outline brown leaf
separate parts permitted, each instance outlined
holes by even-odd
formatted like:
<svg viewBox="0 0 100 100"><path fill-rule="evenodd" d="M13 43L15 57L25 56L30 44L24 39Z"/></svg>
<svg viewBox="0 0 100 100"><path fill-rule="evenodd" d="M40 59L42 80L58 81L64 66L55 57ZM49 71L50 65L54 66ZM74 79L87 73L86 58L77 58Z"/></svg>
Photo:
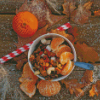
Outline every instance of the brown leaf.
<svg viewBox="0 0 100 100"><path fill-rule="evenodd" d="M100 93L100 80L99 80L94 84L93 83L92 88L89 92L89 95L90 97L94 97L94 95L98 96Z"/></svg>
<svg viewBox="0 0 100 100"><path fill-rule="evenodd" d="M88 2L83 5L83 6L86 10L90 10L93 3L94 2L89 1Z"/></svg>
<svg viewBox="0 0 100 100"><path fill-rule="evenodd" d="M27 0L25 0L25 1L19 9L16 9L16 14L18 14L20 12L25 11L29 11L29 6L28 8Z"/></svg>
<svg viewBox="0 0 100 100"><path fill-rule="evenodd" d="M60 6L58 1L56 0L46 0L46 2L48 6L53 14L61 14L61 11L59 11L59 6ZM60 2L61 3L64 1Z"/></svg>
<svg viewBox="0 0 100 100"><path fill-rule="evenodd" d="M49 22L47 22L49 27L50 27L55 24L61 20L66 16L62 15L57 16L59 15L49 14L47 17L48 21Z"/></svg>
<svg viewBox="0 0 100 100"><path fill-rule="evenodd" d="M70 17L72 12L73 12L76 7L75 6L75 2L71 1L68 1L64 0L64 4L62 4L64 11L63 9L63 13L67 15L69 17Z"/></svg>
<svg viewBox="0 0 100 100"><path fill-rule="evenodd" d="M67 38L71 41L75 40L74 39L74 37L72 35L68 34L67 35L65 31L60 31L56 29L55 30L51 29L51 33L55 33L63 36Z"/></svg>
<svg viewBox="0 0 100 100"><path fill-rule="evenodd" d="M46 33L46 31L48 27L48 25L46 25L46 26L38 30L37 31L32 37L25 38L18 36L18 43L16 43L14 44L18 47L16 48L19 48L28 43L35 40L36 38Z"/></svg>
<svg viewBox="0 0 100 100"><path fill-rule="evenodd" d="M83 77L81 78L81 82L84 82L82 83L86 85L89 84L91 82L93 82L93 71L91 70L86 70L84 73Z"/></svg>
<svg viewBox="0 0 100 100"><path fill-rule="evenodd" d="M94 11L94 16L100 16L100 10L96 11Z"/></svg>
<svg viewBox="0 0 100 100"><path fill-rule="evenodd" d="M77 83L77 79L71 79L69 80L62 80L61 83L65 84L66 88L69 88L71 84L72 85L73 85Z"/></svg>
<svg viewBox="0 0 100 100"><path fill-rule="evenodd" d="M71 16L71 20L77 24L83 24L88 22L88 19L91 15L91 11L88 10L91 8L92 2L88 2L82 6L81 4L79 5L77 9L73 11ZM88 4L89 4L89 5L88 6Z"/></svg>
<svg viewBox="0 0 100 100"><path fill-rule="evenodd" d="M28 61L27 58L23 58L25 59L18 60L16 65L16 69L19 70L21 69L25 62L26 63Z"/></svg>
<svg viewBox="0 0 100 100"><path fill-rule="evenodd" d="M70 94L71 94L75 93L77 97L80 93L80 96L83 96L84 94L83 90L81 88L85 87L84 86L84 84L82 84L78 83L77 79L72 79L68 80L64 80L60 81L64 84L65 84L66 88L69 89Z"/></svg>
<svg viewBox="0 0 100 100"><path fill-rule="evenodd" d="M23 52L22 54L13 58L15 62L16 60L16 62L27 57Z"/></svg>
<svg viewBox="0 0 100 100"><path fill-rule="evenodd" d="M96 85L94 84L93 83L92 88L93 89L89 90L89 96L92 97L96 94L95 89Z"/></svg>
<svg viewBox="0 0 100 100"><path fill-rule="evenodd" d="M77 30L77 27L73 27L72 29L72 27L68 29L68 33L71 33L74 37L75 39L78 35Z"/></svg>
<svg viewBox="0 0 100 100"><path fill-rule="evenodd" d="M96 63L94 62L98 61L99 57L97 52L91 47L90 48L87 44L83 43L82 44L78 42L75 44L75 46L77 54L82 60L84 62L89 62Z"/></svg>
<svg viewBox="0 0 100 100"><path fill-rule="evenodd" d="M75 88L74 91L76 96L84 96L84 91L83 90L79 88Z"/></svg>
<svg viewBox="0 0 100 100"><path fill-rule="evenodd" d="M89 92L89 96L91 97L95 97L93 96L96 95L98 96L100 93L100 80L98 80L94 85L93 83L92 88Z"/></svg>

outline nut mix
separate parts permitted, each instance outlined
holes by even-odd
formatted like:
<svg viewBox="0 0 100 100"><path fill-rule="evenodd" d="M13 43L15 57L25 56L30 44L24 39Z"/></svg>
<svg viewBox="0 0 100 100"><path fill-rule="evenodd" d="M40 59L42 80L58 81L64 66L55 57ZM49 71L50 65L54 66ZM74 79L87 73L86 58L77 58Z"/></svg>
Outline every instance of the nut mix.
<svg viewBox="0 0 100 100"><path fill-rule="evenodd" d="M35 75L39 75L45 77L46 80L49 80L55 78L60 77L65 74L61 74L64 68L65 69L66 69L66 66L68 61L69 59L70 61L73 60L74 56L71 51L71 49L67 42L63 40L65 39L57 37L55 38L49 38L43 39L37 44L35 49L30 57L30 60L33 66L33 70L35 71L34 73ZM70 66L67 66L68 67L70 68L67 68L69 70L70 69L71 71ZM62 56L62 53L66 53L64 54ZM64 64L63 62L64 59ZM67 52L67 56L66 54Z"/></svg>

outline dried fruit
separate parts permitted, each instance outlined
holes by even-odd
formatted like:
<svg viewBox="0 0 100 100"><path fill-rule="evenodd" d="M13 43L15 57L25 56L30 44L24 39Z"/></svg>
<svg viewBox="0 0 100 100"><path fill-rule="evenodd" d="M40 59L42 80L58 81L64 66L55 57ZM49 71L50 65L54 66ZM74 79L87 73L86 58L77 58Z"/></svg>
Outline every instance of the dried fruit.
<svg viewBox="0 0 100 100"><path fill-rule="evenodd" d="M12 26L14 30L19 36L24 37L29 37L33 36L36 31L37 31L38 27L38 21L36 17L31 13L27 11L23 11L25 12L20 12L16 15L15 15L13 19ZM28 18L29 17L31 18Z"/></svg>
<svg viewBox="0 0 100 100"><path fill-rule="evenodd" d="M51 81L41 80L37 85L37 87L41 95L46 96L52 96L58 94L61 89L61 86L59 82L57 81Z"/></svg>
<svg viewBox="0 0 100 100"><path fill-rule="evenodd" d="M94 62L98 61L99 57L97 52L91 47L90 48L87 44L83 43L82 44L78 42L75 44L76 51L78 55L82 60L84 62L89 62L96 63ZM92 55L91 56L91 54L92 54Z"/></svg>

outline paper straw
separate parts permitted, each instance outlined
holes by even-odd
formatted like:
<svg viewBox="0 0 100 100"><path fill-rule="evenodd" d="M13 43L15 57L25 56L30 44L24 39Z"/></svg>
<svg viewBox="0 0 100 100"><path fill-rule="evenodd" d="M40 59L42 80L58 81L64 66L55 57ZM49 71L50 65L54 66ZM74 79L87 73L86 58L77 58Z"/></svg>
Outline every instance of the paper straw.
<svg viewBox="0 0 100 100"><path fill-rule="evenodd" d="M16 56L17 56L29 49L31 45L33 42L33 41L23 46L18 49L17 49L14 51L6 55L1 58L0 59L0 64L2 64L7 61L15 57ZM57 30L58 30L62 31L67 29L71 27L70 23L69 22L57 28Z"/></svg>

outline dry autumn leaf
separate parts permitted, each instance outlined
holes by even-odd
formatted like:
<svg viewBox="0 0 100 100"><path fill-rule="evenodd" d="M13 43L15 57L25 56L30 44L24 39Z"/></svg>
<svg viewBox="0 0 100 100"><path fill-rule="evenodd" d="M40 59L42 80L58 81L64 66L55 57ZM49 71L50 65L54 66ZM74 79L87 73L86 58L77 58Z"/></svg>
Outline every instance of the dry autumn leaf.
<svg viewBox="0 0 100 100"><path fill-rule="evenodd" d="M90 97L94 97L94 95L97 95L97 97L99 93L100 95L100 80L99 80L96 82L97 83L92 85L92 89L89 91L89 95Z"/></svg>
<svg viewBox="0 0 100 100"><path fill-rule="evenodd" d="M59 11L59 2L56 1L58 0L46 0L46 2L52 13L57 14L61 14L61 11ZM62 0L62 2L63 2L63 1ZM60 3L61 3L61 2L60 1Z"/></svg>
<svg viewBox="0 0 100 100"><path fill-rule="evenodd" d="M90 48L87 44L83 43L82 44L78 42L75 44L75 46L78 57L82 59L83 62L89 62L96 63L94 62L98 61L99 57L97 52L91 47ZM92 54L92 55L91 56L91 54Z"/></svg>
<svg viewBox="0 0 100 100"><path fill-rule="evenodd" d="M68 34L64 31L60 31L56 29L54 31L52 28L50 32L53 33L55 33L63 36L67 38L71 41L75 40L74 39L74 37L72 35Z"/></svg>
<svg viewBox="0 0 100 100"><path fill-rule="evenodd" d="M17 60L16 69L19 70L23 67L24 63L25 63L29 60L27 58L23 58L25 59L22 59L18 61Z"/></svg>
<svg viewBox="0 0 100 100"><path fill-rule="evenodd" d="M48 19L47 23L49 27L50 27L58 22L64 18L66 17L63 15L61 15L57 16L59 15L49 14L50 18L49 16ZM67 24L67 21L66 22Z"/></svg>
<svg viewBox="0 0 100 100"><path fill-rule="evenodd" d="M68 29L68 33L71 33L74 37L75 39L78 35L77 30L77 27L73 27L72 29L72 27Z"/></svg>
<svg viewBox="0 0 100 100"><path fill-rule="evenodd" d="M91 12L90 9L92 5L92 2L88 1L90 2L85 3L84 5L80 4L77 9L72 12L71 16L71 20L77 24L83 24L88 22L88 18L91 16Z"/></svg>
<svg viewBox="0 0 100 100"><path fill-rule="evenodd" d="M81 78L81 82L85 85L90 84L88 83L93 82L93 71L91 70L86 70L84 73L83 77Z"/></svg>
<svg viewBox="0 0 100 100"><path fill-rule="evenodd" d="M82 89L84 86L84 84L82 84L78 83L77 79L72 79L68 80L64 80L60 81L64 84L65 84L66 88L69 89L70 94L76 93L74 94L77 96L79 95L82 96L84 95L84 93Z"/></svg>
<svg viewBox="0 0 100 100"><path fill-rule="evenodd" d="M100 10L96 11L94 11L94 16L100 16Z"/></svg>
<svg viewBox="0 0 100 100"><path fill-rule="evenodd" d="M66 16L70 17L72 12L74 11L76 7L75 6L75 2L74 1L70 1L66 0L68 1L64 0L64 4L62 4L63 8L63 13L67 15Z"/></svg>

